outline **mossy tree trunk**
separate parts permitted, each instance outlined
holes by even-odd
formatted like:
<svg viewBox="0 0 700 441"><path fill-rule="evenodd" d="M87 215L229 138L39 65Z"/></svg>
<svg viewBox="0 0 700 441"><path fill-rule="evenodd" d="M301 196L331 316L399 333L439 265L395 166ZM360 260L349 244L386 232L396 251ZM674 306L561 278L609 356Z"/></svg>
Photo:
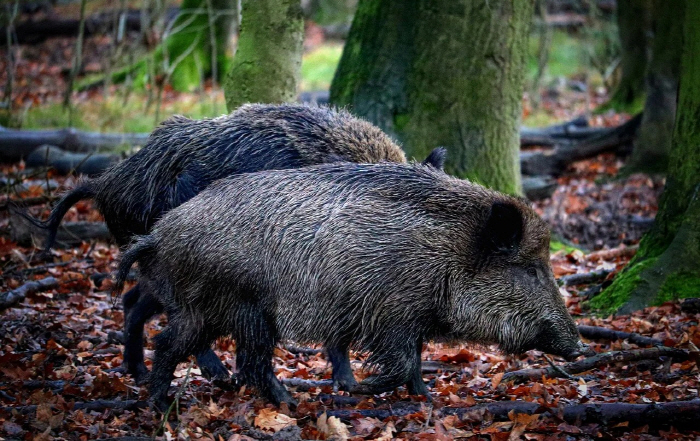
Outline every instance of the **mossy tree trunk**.
<svg viewBox="0 0 700 441"><path fill-rule="evenodd" d="M521 192L518 130L520 123L527 35L533 11L533 1L505 0L361 0L331 89L331 103L349 107L352 111L376 124L403 143L410 156L422 159L436 146L448 147L447 171L461 177L469 178L495 189L516 194Z"/></svg>
<svg viewBox="0 0 700 441"><path fill-rule="evenodd" d="M607 109L612 108L619 111L626 111L630 113L636 113L643 107L644 99L644 85L648 59L648 47L647 34L649 29L651 17L651 0L617 0L617 20L621 46L621 59L620 63L621 73L620 81L608 103L603 107Z"/></svg>
<svg viewBox="0 0 700 441"><path fill-rule="evenodd" d="M653 19L652 28L651 58L648 65L645 83L646 100L641 125L635 141L632 155L624 172L639 172L662 173L666 172L674 127L683 38L683 28L680 24L684 21L685 0L675 0L671 6L666 0L652 0Z"/></svg>
<svg viewBox="0 0 700 441"><path fill-rule="evenodd" d="M253 102L277 103L295 101L297 92L297 86L300 79L304 26L300 0L243 0L241 25L237 51L233 60L233 64L224 85L227 107L231 111L245 103Z"/></svg>
<svg viewBox="0 0 700 441"><path fill-rule="evenodd" d="M203 75L209 78L215 71L218 77L222 72L226 72L228 51L232 28L236 20L236 0L183 0L180 13L173 23L161 49L161 53L157 54L156 61L163 63L163 69L171 71L169 80L174 89L181 91L190 91L200 86Z"/></svg>
<svg viewBox="0 0 700 441"><path fill-rule="evenodd" d="M700 25L700 2L688 1L684 10L684 38L678 100L678 109L670 154L667 182L659 204L659 211L653 227L642 239L638 253L625 270L616 278L611 286L590 302L593 307L607 312L616 311L626 313L668 300L700 296Z"/></svg>

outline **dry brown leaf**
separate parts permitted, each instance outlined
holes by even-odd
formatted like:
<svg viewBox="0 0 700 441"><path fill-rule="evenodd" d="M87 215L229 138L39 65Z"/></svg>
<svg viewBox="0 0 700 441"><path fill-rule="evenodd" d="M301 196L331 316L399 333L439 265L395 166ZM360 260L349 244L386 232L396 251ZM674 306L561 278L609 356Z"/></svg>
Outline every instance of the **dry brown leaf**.
<svg viewBox="0 0 700 441"><path fill-rule="evenodd" d="M254 420L254 425L259 428L276 432L288 426L296 425L296 419L295 419L271 409L266 408L259 411Z"/></svg>
<svg viewBox="0 0 700 441"><path fill-rule="evenodd" d="M334 416L328 417L325 412L317 419L317 428L319 432L325 435L326 439L331 440L347 440L350 436L347 426L338 418Z"/></svg>

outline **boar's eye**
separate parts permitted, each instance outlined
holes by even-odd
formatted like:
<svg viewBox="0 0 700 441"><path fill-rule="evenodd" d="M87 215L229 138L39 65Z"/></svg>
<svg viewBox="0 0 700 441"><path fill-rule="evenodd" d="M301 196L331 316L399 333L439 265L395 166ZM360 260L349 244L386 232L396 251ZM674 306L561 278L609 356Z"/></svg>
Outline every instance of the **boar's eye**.
<svg viewBox="0 0 700 441"><path fill-rule="evenodd" d="M527 274L532 277L538 277L538 273L536 269L531 267L527 269Z"/></svg>

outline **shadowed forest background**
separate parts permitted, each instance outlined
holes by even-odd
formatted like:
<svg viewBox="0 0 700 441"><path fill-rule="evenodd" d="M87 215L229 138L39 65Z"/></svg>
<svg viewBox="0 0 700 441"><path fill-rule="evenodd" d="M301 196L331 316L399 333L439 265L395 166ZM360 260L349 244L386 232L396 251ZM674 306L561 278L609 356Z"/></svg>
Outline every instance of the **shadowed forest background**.
<svg viewBox="0 0 700 441"><path fill-rule="evenodd" d="M0 13L0 274L0 438L5 439L336 439L695 439L699 438L700 248L700 3L689 0L440 0L241 0L90 0L4 1ZM340 107L374 124L400 144L409 159L421 161L436 147L447 148L446 173L527 199L551 229L551 264L567 307L596 355L569 362L556 358L550 363L538 350L510 357L488 348L428 342L422 349L422 373L434 401L410 395L403 388L376 397L334 393L324 348L289 345L275 349L275 372L300 403L296 409L272 406L249 390L210 381L193 362L181 364L175 376L178 402L168 420L148 406L148 393L121 369L124 312L109 290L120 252L95 205L81 200L66 214L53 250L42 253L46 234L24 218L22 212L44 220L62 193L75 187L83 176L95 176L139 150L159 123L177 114L195 119L218 117L248 103L299 103ZM214 349L229 370L234 371L235 340L219 338ZM166 320L163 316L146 327L147 359ZM352 352L352 366L359 379L366 353Z"/></svg>

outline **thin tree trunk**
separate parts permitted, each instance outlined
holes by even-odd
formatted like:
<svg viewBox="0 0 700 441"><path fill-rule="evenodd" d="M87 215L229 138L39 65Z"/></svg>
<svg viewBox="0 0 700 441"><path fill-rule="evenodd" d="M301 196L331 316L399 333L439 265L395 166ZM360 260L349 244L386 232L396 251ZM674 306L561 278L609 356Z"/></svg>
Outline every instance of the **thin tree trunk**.
<svg viewBox="0 0 700 441"><path fill-rule="evenodd" d="M644 99L644 84L648 58L648 49L647 34L650 24L650 0L617 0L617 18L621 47L621 76L620 81L612 97L604 107L632 113L636 113L641 110Z"/></svg>
<svg viewBox="0 0 700 441"><path fill-rule="evenodd" d="M233 65L224 83L227 107L231 111L245 103L252 102L278 103L295 101L300 78L304 28L300 0L244 0L242 4L242 18L237 51L233 60Z"/></svg>
<svg viewBox="0 0 700 441"><path fill-rule="evenodd" d="M591 301L593 307L608 311L630 312L649 305L680 298L695 297L700 290L700 147L700 26L700 2L688 1L684 11L684 40L677 115L670 156L667 182L660 200L658 215L651 230L643 237L637 254L627 267L605 291Z"/></svg>
<svg viewBox="0 0 700 441"><path fill-rule="evenodd" d="M677 0L671 7L665 0L652 0L653 28L652 52L647 71L645 83L646 98L642 121L632 154L626 168L626 172L649 172L664 173L668 165L668 158L674 127L683 36L683 28L678 24L684 21L685 0Z"/></svg>
<svg viewBox="0 0 700 441"><path fill-rule="evenodd" d="M448 151L447 171L508 193L521 193L518 128L520 120L526 40L533 9L533 1L498 0L451 0L410 2L392 0L361 0L331 90L331 103L350 107L353 112L371 121L402 142L409 155L423 159L435 146L446 146Z"/></svg>

